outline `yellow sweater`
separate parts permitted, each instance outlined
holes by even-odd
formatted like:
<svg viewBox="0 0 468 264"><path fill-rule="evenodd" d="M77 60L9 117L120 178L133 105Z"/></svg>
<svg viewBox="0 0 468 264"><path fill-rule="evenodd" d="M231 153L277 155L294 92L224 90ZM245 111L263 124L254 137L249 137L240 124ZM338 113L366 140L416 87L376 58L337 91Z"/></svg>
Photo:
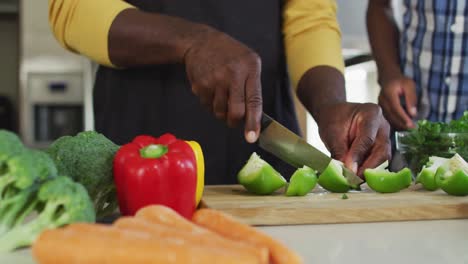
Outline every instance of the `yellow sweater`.
<svg viewBox="0 0 468 264"><path fill-rule="evenodd" d="M323 65L331 66L343 72L344 67L341 52L341 39L339 26L336 17L336 0L287 0L284 12L284 23L283 32L285 36L285 43L288 68L294 87L306 71L316 66ZM54 33L59 42L67 49L84 55L103 65L113 66L109 58L108 45L108 35L112 22L119 13L125 9L134 7L121 0L49 0L49 22Z"/></svg>

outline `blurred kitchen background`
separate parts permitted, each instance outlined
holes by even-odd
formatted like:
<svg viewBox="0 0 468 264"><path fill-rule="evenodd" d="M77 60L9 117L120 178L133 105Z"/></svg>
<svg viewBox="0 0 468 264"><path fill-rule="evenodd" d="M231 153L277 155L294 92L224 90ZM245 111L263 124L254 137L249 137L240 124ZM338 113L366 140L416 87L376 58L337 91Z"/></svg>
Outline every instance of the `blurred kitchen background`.
<svg viewBox="0 0 468 264"><path fill-rule="evenodd" d="M57 43L49 30L47 0L0 0L0 81L0 127L18 131L26 144L35 147L42 147L59 136L93 128L92 101L93 65L90 61L66 51ZM365 13L367 0L337 0L339 8L339 21L342 28L343 42L343 53L347 62L346 75L348 101L355 102L376 102L379 91L375 65L370 56L365 27ZM305 113L298 103L298 111L304 136L314 145L325 151L325 148L318 135L317 127L311 116Z"/></svg>

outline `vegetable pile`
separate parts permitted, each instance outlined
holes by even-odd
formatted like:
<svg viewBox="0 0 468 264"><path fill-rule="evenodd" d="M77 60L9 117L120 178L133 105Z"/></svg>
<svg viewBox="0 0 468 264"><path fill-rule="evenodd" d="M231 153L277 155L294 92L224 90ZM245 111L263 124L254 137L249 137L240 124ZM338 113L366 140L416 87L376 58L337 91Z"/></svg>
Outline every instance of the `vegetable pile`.
<svg viewBox="0 0 468 264"><path fill-rule="evenodd" d="M468 195L468 164L460 155L456 154L449 159L435 156L429 158L428 162L419 173L415 183L421 183L426 190L433 191L440 188L448 194L458 196L463 196ZM292 176L285 192L285 196L304 196L314 189L317 183L323 188L331 192L340 193L345 193L352 189L358 190L360 187L351 185L343 174L343 164L339 161L332 159L330 163L324 171L319 176L317 181L317 172L312 169L305 166L296 170ZM265 195L274 193L287 184L286 180L272 166L262 159L254 152L247 163L238 174L239 183L245 187L249 192L259 195ZM368 186L373 190L380 193L393 193L398 192L409 187L413 183L412 173L409 168L404 168L397 172L392 172L387 169L388 165L388 160L375 168L369 168L364 171L364 176Z"/></svg>
<svg viewBox="0 0 468 264"><path fill-rule="evenodd" d="M468 159L468 111L465 111L464 115L459 120L453 120L449 123L437 122L433 122L426 120L422 120L418 122L417 128L410 130L407 136L403 136L399 139L402 146L401 151L407 161L410 168L415 174L420 171L423 166L428 162L430 156L435 156L449 158L451 158L456 152L466 160Z"/></svg>
<svg viewBox="0 0 468 264"><path fill-rule="evenodd" d="M168 207L160 205L146 206L139 210L134 217L121 217L111 225L89 224L72 224L64 228L44 231L33 246L33 256L39 264L62 263L159 263L164 264L175 263L184 263L202 264L209 263L282 264L298 264L303 263L302 259L294 252L278 241L254 228L239 222L224 213L210 209L199 209L190 220L180 215Z"/></svg>
<svg viewBox="0 0 468 264"><path fill-rule="evenodd" d="M0 252L10 251L19 247L27 246L34 242L39 233L46 229L54 228L75 222L95 222L95 216L91 201L85 189L80 183L76 183L63 174L59 173L53 161L46 153L24 147L19 138L14 134L5 130L0 130ZM34 215L35 217L29 220Z"/></svg>
<svg viewBox="0 0 468 264"><path fill-rule="evenodd" d="M323 188L333 192L346 192L351 189L358 188L358 186L353 186L349 184L347 179L343 174L343 165L340 161L332 160L326 169L317 178L317 171L306 166L297 169L292 175L288 184L285 178L267 162L254 152L244 166L239 172L237 176L239 183L245 187L247 191L257 195L268 195L273 193L286 186L285 196L304 196L314 189L318 182Z"/></svg>

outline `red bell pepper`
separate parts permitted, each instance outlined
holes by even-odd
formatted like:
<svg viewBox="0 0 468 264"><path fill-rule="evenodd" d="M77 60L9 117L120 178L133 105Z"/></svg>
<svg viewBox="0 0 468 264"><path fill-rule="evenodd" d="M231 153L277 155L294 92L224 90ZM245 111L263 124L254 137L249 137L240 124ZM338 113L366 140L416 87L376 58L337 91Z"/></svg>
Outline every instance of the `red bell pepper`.
<svg viewBox="0 0 468 264"><path fill-rule="evenodd" d="M197 142L180 140L170 134L166 134L158 138L144 135L136 137L132 142L121 147L116 154L114 161L114 179L116 186L120 210L122 215L133 215L141 208L149 205L158 204L168 206L187 218L192 216L200 199L204 181L204 172L203 155Z"/></svg>

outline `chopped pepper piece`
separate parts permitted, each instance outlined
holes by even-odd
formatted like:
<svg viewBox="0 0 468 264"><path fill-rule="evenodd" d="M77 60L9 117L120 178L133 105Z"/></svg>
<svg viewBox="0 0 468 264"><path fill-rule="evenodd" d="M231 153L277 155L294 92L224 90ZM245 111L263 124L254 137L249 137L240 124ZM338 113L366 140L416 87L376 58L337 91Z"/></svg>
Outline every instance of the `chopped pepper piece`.
<svg viewBox="0 0 468 264"><path fill-rule="evenodd" d="M431 156L433 157L429 157L429 160L426 165L424 165L421 171L418 175L416 179L416 183L421 183L422 185L426 190L433 191L437 190L439 188L436 183L435 177L437 169L444 163L449 159L440 157L435 156Z"/></svg>
<svg viewBox="0 0 468 264"><path fill-rule="evenodd" d="M320 175L318 179L319 185L330 192L343 193L347 192L348 190L352 188L346 178L343 174L343 163L337 160L332 159L330 163L326 168Z"/></svg>
<svg viewBox="0 0 468 264"><path fill-rule="evenodd" d="M254 152L250 157L246 164L239 172L237 176L239 183L245 187L249 192L260 195L265 195L270 194L277 190L286 185L286 181L283 176L270 165Z"/></svg>
<svg viewBox="0 0 468 264"><path fill-rule="evenodd" d="M291 177L286 193L286 196L305 196L315 187L317 182L317 178L316 171L306 166L302 168L297 169Z"/></svg>
<svg viewBox="0 0 468 264"><path fill-rule="evenodd" d="M371 189L377 192L384 193L391 193L398 192L403 189L409 187L412 181L412 176L410 168L404 168L397 172L391 172L387 169L388 165L388 161L385 161L384 163L373 169L365 169L364 174L365 178L368 185Z"/></svg>
<svg viewBox="0 0 468 264"><path fill-rule="evenodd" d="M438 168L435 176L437 185L444 191L450 195L459 196L464 196L468 195L468 165L466 161L459 155L455 154L452 158L448 160L442 165Z"/></svg>

